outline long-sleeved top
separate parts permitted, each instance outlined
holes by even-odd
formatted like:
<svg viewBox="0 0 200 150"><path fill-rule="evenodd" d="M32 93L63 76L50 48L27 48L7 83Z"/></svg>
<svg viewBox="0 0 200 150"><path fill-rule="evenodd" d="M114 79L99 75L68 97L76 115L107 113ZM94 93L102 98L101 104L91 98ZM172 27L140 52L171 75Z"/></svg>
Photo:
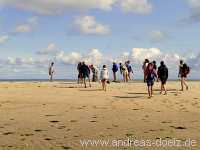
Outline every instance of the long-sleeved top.
<svg viewBox="0 0 200 150"><path fill-rule="evenodd" d="M106 80L109 79L109 73L107 68L103 68L100 73L100 78L101 80L106 79Z"/></svg>

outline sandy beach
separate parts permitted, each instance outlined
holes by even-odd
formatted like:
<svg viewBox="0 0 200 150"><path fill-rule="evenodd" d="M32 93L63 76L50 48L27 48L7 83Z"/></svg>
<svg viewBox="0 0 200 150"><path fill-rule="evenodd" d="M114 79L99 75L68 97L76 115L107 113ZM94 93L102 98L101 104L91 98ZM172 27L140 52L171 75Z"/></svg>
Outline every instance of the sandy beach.
<svg viewBox="0 0 200 150"><path fill-rule="evenodd" d="M164 147L160 146L138 147L134 147L134 149L151 149L149 150L162 149L182 150L186 149L195 150L200 150L200 82L197 81L189 82L190 87L189 91L179 92L180 86L179 81L170 81L167 86L169 91L167 96L159 94L159 82L154 85L154 98L148 99L146 84L140 82L136 82L124 84L120 83L111 83L108 87L108 92L100 91L101 87L99 83L93 83L91 88L86 89L75 83L71 82L4 82L0 83L0 150L62 150L66 149L71 150L87 149L91 150L110 149L133 149L133 147L123 146L115 147L110 142L108 146L94 145L82 146L80 140L120 140L133 139L144 140L148 139L152 141L160 139L164 140L177 139L183 142L189 139L197 141L194 147Z"/></svg>

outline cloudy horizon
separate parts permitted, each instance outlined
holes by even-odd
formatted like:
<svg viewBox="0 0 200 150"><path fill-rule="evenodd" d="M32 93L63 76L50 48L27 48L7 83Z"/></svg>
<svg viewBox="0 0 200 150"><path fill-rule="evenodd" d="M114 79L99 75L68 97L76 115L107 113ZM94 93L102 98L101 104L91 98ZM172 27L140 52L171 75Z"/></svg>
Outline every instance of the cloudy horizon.
<svg viewBox="0 0 200 150"><path fill-rule="evenodd" d="M56 79L73 79L77 77L76 66L79 61L84 61L89 64L93 64L99 67L103 64L107 64L111 70L113 60L118 63L126 60L130 60L133 66L135 77L137 79L142 79L142 64L145 58L157 61L158 65L161 60L164 60L168 67L170 72L170 78L176 80L179 60L182 59L191 67L190 79L199 79L200 69L200 47L198 39L200 32L198 29L200 21L200 0L181 0L167 1L163 2L150 0L85 0L83 3L78 0L61 0L57 1L53 0L44 1L36 0L0 0L0 49L1 53L0 60L0 79L48 79L48 66L51 61L55 61Z"/></svg>

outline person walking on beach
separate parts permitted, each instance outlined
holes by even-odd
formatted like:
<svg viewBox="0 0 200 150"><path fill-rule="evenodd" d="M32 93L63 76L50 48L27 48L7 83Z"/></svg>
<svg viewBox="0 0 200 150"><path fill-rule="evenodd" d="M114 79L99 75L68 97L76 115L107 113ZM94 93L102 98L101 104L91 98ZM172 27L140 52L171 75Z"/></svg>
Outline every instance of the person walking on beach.
<svg viewBox="0 0 200 150"><path fill-rule="evenodd" d="M126 64L121 64L121 69L123 77L123 80L125 83L128 82L128 78L129 80L128 75L128 70Z"/></svg>
<svg viewBox="0 0 200 150"><path fill-rule="evenodd" d="M146 59L145 60L142 67L144 75L144 84L146 81L146 71L149 61L150 60Z"/></svg>
<svg viewBox="0 0 200 150"><path fill-rule="evenodd" d="M153 63L149 63L146 69L145 77L145 81L147 82L148 91L149 97L147 98L151 98L153 95L153 87L155 79L156 76L157 78L157 74L154 68L153 67Z"/></svg>
<svg viewBox="0 0 200 150"><path fill-rule="evenodd" d="M82 77L80 67L81 69L82 63L80 61L77 66L78 76L78 85L80 82L81 84L83 80Z"/></svg>
<svg viewBox="0 0 200 150"><path fill-rule="evenodd" d="M97 82L98 80L98 69L93 65L90 66L92 73L92 82Z"/></svg>
<svg viewBox="0 0 200 150"><path fill-rule="evenodd" d="M51 62L51 63L48 70L50 79L49 80L51 83L53 80L53 76L55 72L54 69L54 62Z"/></svg>
<svg viewBox="0 0 200 150"><path fill-rule="evenodd" d="M166 85L165 87L168 77L168 69L165 64L163 60L162 62L161 60L160 65L158 69L157 76L158 74L158 80L160 80L161 84L161 89L160 93L161 95L164 89L165 94L164 92L164 95L168 94L167 93Z"/></svg>
<svg viewBox="0 0 200 150"><path fill-rule="evenodd" d="M90 71L89 67L84 63L86 62L82 62L82 64L80 68L81 75L83 79L83 82L86 89L87 87L86 82L86 78L88 78L89 84L90 88L91 87L90 78Z"/></svg>
<svg viewBox="0 0 200 150"><path fill-rule="evenodd" d="M105 92L107 89L107 85L109 77L109 73L107 68L106 65L103 65L103 67L100 74L100 79L102 84L102 88Z"/></svg>
<svg viewBox="0 0 200 150"><path fill-rule="evenodd" d="M131 74L133 74L133 70L129 60L126 62L126 64L128 72L128 77L130 81L131 79Z"/></svg>
<svg viewBox="0 0 200 150"><path fill-rule="evenodd" d="M187 77L190 72L190 67L185 63L183 63L183 60L180 60L179 71L178 77L182 78L181 79L181 91L185 90L184 89L184 85L186 88L186 90L188 90L188 86L186 82Z"/></svg>
<svg viewBox="0 0 200 150"><path fill-rule="evenodd" d="M117 80L116 74L118 71L118 67L116 63L114 61L113 64L112 68L113 76L113 82L116 82Z"/></svg>
<svg viewBox="0 0 200 150"><path fill-rule="evenodd" d="M157 63L154 59L153 61L152 64L153 62L153 67L156 72L157 72ZM157 77L157 81L158 83L158 79Z"/></svg>

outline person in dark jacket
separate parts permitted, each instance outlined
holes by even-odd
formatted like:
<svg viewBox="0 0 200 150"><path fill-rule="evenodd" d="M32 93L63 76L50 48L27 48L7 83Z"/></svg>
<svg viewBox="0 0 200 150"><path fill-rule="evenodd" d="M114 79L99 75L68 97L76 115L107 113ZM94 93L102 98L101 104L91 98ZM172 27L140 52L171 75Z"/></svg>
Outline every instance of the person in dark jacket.
<svg viewBox="0 0 200 150"><path fill-rule="evenodd" d="M113 82L116 82L117 80L116 74L118 70L118 67L116 63L114 61L113 64L112 70L113 74Z"/></svg>
<svg viewBox="0 0 200 150"><path fill-rule="evenodd" d="M78 76L78 84L81 83L82 83L82 75L80 69L82 65L82 63L80 61L77 66Z"/></svg>
<svg viewBox="0 0 200 150"><path fill-rule="evenodd" d="M128 75L130 81L131 79L131 74L133 74L133 70L129 60L126 62L126 64L128 71Z"/></svg>
<svg viewBox="0 0 200 150"><path fill-rule="evenodd" d="M91 88L90 77L90 68L84 63L86 62L82 62L82 64L80 68L81 76L82 76L85 87L86 88L87 87L86 84L86 79L87 77L89 81L89 85Z"/></svg>
<svg viewBox="0 0 200 150"><path fill-rule="evenodd" d="M178 77L180 77L181 81L181 91L185 90L184 89L184 85L186 88L187 91L188 89L189 88L187 83L186 82L187 77L190 72L190 67L185 63L181 60L180 59L179 72Z"/></svg>
<svg viewBox="0 0 200 150"><path fill-rule="evenodd" d="M161 95L164 89L165 94L164 92L165 96L167 93L166 87L165 87L168 77L168 69L165 64L163 60L162 62L161 60L160 65L158 69L158 73L157 71L158 78L161 82L161 93L160 91Z"/></svg>

